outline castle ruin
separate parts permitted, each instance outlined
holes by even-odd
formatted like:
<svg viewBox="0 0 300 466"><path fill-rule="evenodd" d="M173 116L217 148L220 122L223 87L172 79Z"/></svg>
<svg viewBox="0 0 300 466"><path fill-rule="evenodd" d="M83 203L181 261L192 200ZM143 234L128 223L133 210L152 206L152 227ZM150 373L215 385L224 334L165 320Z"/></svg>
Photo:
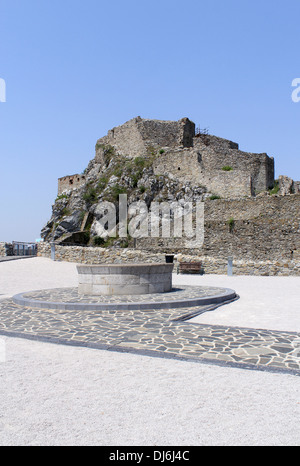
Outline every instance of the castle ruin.
<svg viewBox="0 0 300 466"><path fill-rule="evenodd" d="M107 135L97 140L94 157L89 163L83 174L60 177L58 181L58 195L53 206L52 216L43 229L41 235L45 242L39 245L40 254L49 254L49 244L54 240L60 249L61 260L94 263L104 262L161 261L166 253L190 261L196 258L202 262L204 273L225 273L228 256L233 258L235 268L242 274L284 275L300 275L300 239L299 232L300 210L300 182L281 175L274 181L274 159L265 153L254 153L241 151L237 143L198 130L193 122L186 118L175 121L152 120L136 117L108 131ZM98 232L99 215L98 208L105 201L115 204L120 193L127 193L129 204L140 200L149 207L152 202L204 202L204 241L202 246L191 248L184 238L145 237L137 239L115 239L104 244Z"/></svg>
<svg viewBox="0 0 300 466"><path fill-rule="evenodd" d="M110 130L107 135L96 141L95 161L101 167L104 163L104 153L107 147L113 148L116 153L128 157L146 157L155 151L159 153L153 165L154 172L157 176L167 174L172 179L180 182L189 181L195 185L206 187L208 191L223 198L234 198L248 196L253 196L274 187L274 159L265 153L258 154L240 151L237 143L211 135L196 133L195 124L187 118L176 121L168 121L144 119L138 117L130 120L124 124ZM60 195L65 189L73 189L85 182L81 175L75 175L71 177L63 177L58 180L58 191Z"/></svg>

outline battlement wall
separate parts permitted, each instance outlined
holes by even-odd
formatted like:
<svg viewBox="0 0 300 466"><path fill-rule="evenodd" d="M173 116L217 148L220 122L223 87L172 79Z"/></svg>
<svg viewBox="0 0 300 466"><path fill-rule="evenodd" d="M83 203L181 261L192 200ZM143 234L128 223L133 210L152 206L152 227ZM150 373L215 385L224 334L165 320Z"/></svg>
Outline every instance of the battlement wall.
<svg viewBox="0 0 300 466"><path fill-rule="evenodd" d="M269 158L264 155L254 155L252 159L248 154L244 153L234 155L229 153L215 153L212 148L198 147L190 149L185 149L169 150L159 156L154 163L154 174L159 175L168 174L169 177L182 183L189 182L195 185L206 187L209 192L224 198L234 198L254 195L256 190L258 192L268 189L269 186L273 187L274 179L271 183L272 176L269 166ZM269 175L269 183L267 180Z"/></svg>
<svg viewBox="0 0 300 466"><path fill-rule="evenodd" d="M191 147L193 144L193 138L195 135L195 124L186 117L178 121L168 121L144 119L138 117L110 130L107 135L101 138L97 141L96 148L102 146L112 146L118 154L134 157L141 156L145 156L150 153L154 149L159 149L163 147Z"/></svg>
<svg viewBox="0 0 300 466"><path fill-rule="evenodd" d="M195 138L194 149L198 151L198 159L203 171L212 171L228 169L243 171L246 174L251 175L253 190L258 193L266 190L274 186L274 159L265 153L258 153L260 154L240 151L236 145L230 141L223 140L215 137L212 139L213 143L204 144L201 139Z"/></svg>
<svg viewBox="0 0 300 466"><path fill-rule="evenodd" d="M136 247L141 250L162 251L176 254L180 253L212 257L216 259L226 259L232 256L235 260L252 261L296 261L300 264L300 238L299 233L300 211L300 194L286 196L272 196L268 195L255 198L239 199L234 200L224 199L209 201L205 201L204 218L204 242L201 249L193 251L185 247L186 242L184 238L142 238L136 240Z"/></svg>
<svg viewBox="0 0 300 466"><path fill-rule="evenodd" d="M75 189L84 185L86 180L86 179L85 175L74 174L74 175L65 176L58 179L58 196L62 194L62 193L66 191Z"/></svg>

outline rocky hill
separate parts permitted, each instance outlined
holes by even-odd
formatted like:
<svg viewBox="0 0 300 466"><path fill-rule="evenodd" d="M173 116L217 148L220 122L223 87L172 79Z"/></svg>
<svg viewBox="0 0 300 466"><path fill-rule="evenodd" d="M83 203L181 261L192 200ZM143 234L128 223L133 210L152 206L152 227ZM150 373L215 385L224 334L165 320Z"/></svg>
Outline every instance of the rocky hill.
<svg viewBox="0 0 300 466"><path fill-rule="evenodd" d="M47 242L52 241L63 244L83 244L107 246L116 245L127 247L133 245L133 238L104 238L99 233L99 205L105 201L113 203L116 207L117 219L118 223L118 200L120 194L127 194L128 205L138 201L144 201L148 207L154 202L166 201L183 203L219 199L252 197L262 193L267 193L272 189L279 190L274 181L274 160L265 154L255 154L242 152L236 143L196 130L195 124L186 118L177 121L145 120L137 117L124 124L109 131L107 135L97 141L95 149L95 156L82 174L63 177L58 180L58 195L53 206L51 219L46 224L41 233L42 238Z"/></svg>
<svg viewBox="0 0 300 466"><path fill-rule="evenodd" d="M74 188L66 189L58 195L52 208L52 217L43 229L40 235L47 241L54 241L63 243L98 244L105 243L97 236L97 205L105 200L115 204L118 212L118 200L120 194L127 194L128 204L142 200L149 208L153 201L159 202L166 201L181 201L186 202L198 200L202 201L214 195L209 193L205 187L194 184L190 181L179 182L166 174L158 175L154 174L153 164L162 154L153 150L146 156L133 158L116 153L112 146L106 146L103 150L103 163L99 164L95 159L90 162L84 173L85 183ZM127 247L130 238L126 240L114 240L118 244ZM112 239L106 242L111 243Z"/></svg>

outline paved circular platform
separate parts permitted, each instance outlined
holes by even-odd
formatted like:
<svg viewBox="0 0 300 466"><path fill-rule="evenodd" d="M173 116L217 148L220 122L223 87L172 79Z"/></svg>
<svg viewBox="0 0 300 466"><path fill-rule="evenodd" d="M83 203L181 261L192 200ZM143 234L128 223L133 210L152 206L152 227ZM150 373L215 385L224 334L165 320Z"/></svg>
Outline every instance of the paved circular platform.
<svg viewBox="0 0 300 466"><path fill-rule="evenodd" d="M237 298L236 292L230 289L217 287L187 286L182 286L177 288L173 288L171 292L141 295L91 296L84 296L78 293L78 288L61 288L28 292L15 295L13 298L14 303L23 306L42 309L79 310L123 310L121 311L132 310L165 309L200 306L205 305L224 303Z"/></svg>
<svg viewBox="0 0 300 466"><path fill-rule="evenodd" d="M171 358L202 363L217 364L254 370L278 371L300 376L300 334L293 332L281 332L261 329L230 327L193 323L192 317L211 311L233 300L207 305L187 307L173 307L162 309L151 308L140 310L116 310L116 305L108 310L96 311L88 307L88 303L81 303L81 308L76 310L55 309L53 301L48 308L41 308L41 303L47 293L54 299L70 291L69 300L76 300L76 293L70 289L59 289L25 293L28 300L27 306L18 305L11 299L0 300L0 335L31 339L59 344L80 346L110 351L127 352L155 357ZM28 303L35 295L37 307L29 307ZM214 289L210 289L210 298L214 299ZM224 312L229 308L224 306Z"/></svg>

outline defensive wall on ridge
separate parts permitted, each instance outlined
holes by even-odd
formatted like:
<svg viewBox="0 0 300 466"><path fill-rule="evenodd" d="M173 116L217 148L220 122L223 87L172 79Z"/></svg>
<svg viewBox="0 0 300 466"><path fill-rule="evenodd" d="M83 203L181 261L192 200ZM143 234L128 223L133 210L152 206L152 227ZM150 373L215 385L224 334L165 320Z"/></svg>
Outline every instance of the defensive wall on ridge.
<svg viewBox="0 0 300 466"><path fill-rule="evenodd" d="M112 248L69 246L57 246L57 259L81 263L152 262L164 261L165 254L175 254L175 266L178 261L202 261L204 273L218 273L223 274L227 272L227 262L229 257L233 258L235 273L249 275L300 275L300 236L299 232L300 218L300 194L285 196L264 196L253 198L234 200L227 200L223 199L205 202L204 219L204 243L202 248L198 249L185 248L183 239L151 238L136 239L136 248ZM38 255L51 257L50 243L40 243L38 247Z"/></svg>

